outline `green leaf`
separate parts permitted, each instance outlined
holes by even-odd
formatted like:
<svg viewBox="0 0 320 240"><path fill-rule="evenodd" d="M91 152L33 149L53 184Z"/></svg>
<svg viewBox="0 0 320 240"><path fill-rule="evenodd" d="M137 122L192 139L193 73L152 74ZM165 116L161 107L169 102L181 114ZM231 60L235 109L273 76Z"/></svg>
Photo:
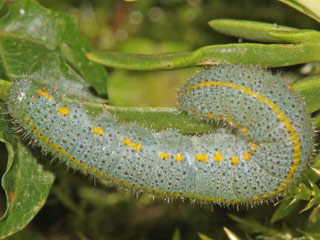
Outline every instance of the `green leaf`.
<svg viewBox="0 0 320 240"><path fill-rule="evenodd" d="M319 177L320 177L320 170L317 169L313 167L310 167L311 170Z"/></svg>
<svg viewBox="0 0 320 240"><path fill-rule="evenodd" d="M273 214L271 219L271 223L273 223L282 219L286 217L299 205L300 201L300 200L288 198L280 203L276 210Z"/></svg>
<svg viewBox="0 0 320 240"><path fill-rule="evenodd" d="M27 77L33 80L37 80L47 84L59 86L63 89L67 87L77 95L78 89L85 87L90 88L86 81L95 88L98 93L107 95L106 84L107 75L103 67L97 65L89 61L84 55L91 50L87 42L80 36L77 30L77 19L69 15L44 8L34 1L28 0L8 2L8 14L0 19L0 78L12 81L23 77Z"/></svg>
<svg viewBox="0 0 320 240"><path fill-rule="evenodd" d="M5 173L2 177L2 186L6 194L7 203L7 207L6 211L0 220L0 239L5 238L24 228L29 223L42 207L46 201L49 191L54 180L53 174L43 168L43 166L37 162L36 158L31 154L30 150L23 145L10 130L10 126L8 124L8 120L4 118L4 110L2 110L0 115L0 141L4 142L8 151L8 160ZM1 109L5 109L5 106L1 103L0 105Z"/></svg>
<svg viewBox="0 0 320 240"><path fill-rule="evenodd" d="M320 113L318 113L313 119L312 123L315 128L316 128L320 127Z"/></svg>
<svg viewBox="0 0 320 240"><path fill-rule="evenodd" d="M310 113L320 110L320 76L318 75L319 76L314 76L306 78L294 83L293 86L295 90L299 92L299 94L303 96L307 105L307 108Z"/></svg>
<svg viewBox="0 0 320 240"><path fill-rule="evenodd" d="M295 189L294 197L295 199L302 200L309 200L313 193L312 190L307 187L304 183L300 183L296 190Z"/></svg>
<svg viewBox="0 0 320 240"><path fill-rule="evenodd" d="M303 44L255 44L248 43L244 44L231 44L206 46L191 52L174 53L154 55L121 53L112 51L92 52L88 53L86 57L95 62L109 67L122 68L133 70L161 70L176 69L194 66L206 66L222 64L234 64L257 65L263 67L276 67L287 66L320 60L320 44L313 43Z"/></svg>
<svg viewBox="0 0 320 240"><path fill-rule="evenodd" d="M305 208L300 211L300 213L308 210L316 205L319 205L320 207L320 190L316 184L311 182L310 183L310 184L312 188L312 196L313 196L309 201L307 205L306 204Z"/></svg>
<svg viewBox="0 0 320 240"><path fill-rule="evenodd" d="M0 99L4 101L7 99L7 96L10 89L12 85L13 84L9 82L4 80L0 79Z"/></svg>
<svg viewBox="0 0 320 240"><path fill-rule="evenodd" d="M320 32L313 30L295 30L297 31L291 30L293 31L270 31L269 33L270 35L282 40L285 42L298 43L308 43L306 42L315 43L319 43L320 41Z"/></svg>
<svg viewBox="0 0 320 240"><path fill-rule="evenodd" d="M313 207L317 207L320 206L320 194L318 193L317 195L310 199L310 200L303 210L300 211L300 213L301 213L308 210Z"/></svg>
<svg viewBox="0 0 320 240"><path fill-rule="evenodd" d="M137 122L141 126L143 126L157 132L163 130L169 130L174 129L178 131L183 134L193 134L200 133L213 132L217 129L217 125L210 123L206 121L199 121L195 119L190 117L185 113L178 109L174 108L156 107L158 108L144 107L115 107L110 105L103 107L109 112L117 118L120 123L128 123Z"/></svg>
<svg viewBox="0 0 320 240"><path fill-rule="evenodd" d="M229 217L233 220L238 223L241 228L249 232L250 233L263 233L269 235L275 235L279 232L278 231L271 227L267 227L261 224L255 220L251 219L244 219L236 216L232 214L228 214Z"/></svg>
<svg viewBox="0 0 320 240"><path fill-rule="evenodd" d="M312 167L313 166L315 168L320 169L320 153L317 153L317 154L312 161L313 161Z"/></svg>
<svg viewBox="0 0 320 240"><path fill-rule="evenodd" d="M141 126L151 129L153 131L158 132L164 130L176 130L183 134L191 134L213 132L217 129L219 125L214 123L215 122L202 121L189 117L188 114L176 108L162 107L119 107L108 105L104 105L96 103L88 102L82 102L84 106L88 109L90 114L94 116L104 111L106 111L110 113L116 118L119 123L126 124L136 123Z"/></svg>
<svg viewBox="0 0 320 240"><path fill-rule="evenodd" d="M320 208L314 208L310 213L310 215L308 217L308 222L306 224L306 228L302 229L309 232L310 233L317 233L317 238L315 237L314 239L319 239L320 237L320 231L319 227L320 217ZM311 239L313 238L308 238Z"/></svg>
<svg viewBox="0 0 320 240"><path fill-rule="evenodd" d="M319 239L320 235L320 234L315 233L317 234L315 234L309 233L305 231L300 230L300 229L297 230L303 234L305 238L303 239L314 240Z"/></svg>
<svg viewBox="0 0 320 240"><path fill-rule="evenodd" d="M225 227L223 228L225 232L228 237L229 240L240 240L240 238L230 230L227 228Z"/></svg>
<svg viewBox="0 0 320 240"><path fill-rule="evenodd" d="M279 25L275 24L266 23L251 21L240 20L226 19L217 19L209 22L209 25L215 30L224 34L232 36L251 40L256 41L266 42L283 43L305 43L309 42L320 43L320 32L313 30L302 30L294 28Z"/></svg>
<svg viewBox="0 0 320 240"><path fill-rule="evenodd" d="M270 32L281 30L279 31L299 31L299 29L267 23L258 22L252 21L241 20L227 19L217 19L209 22L210 27L219 32L230 36L242 38L251 40L256 41L268 42L281 43L288 42L271 35Z"/></svg>
<svg viewBox="0 0 320 240"><path fill-rule="evenodd" d="M180 231L179 228L176 228L172 237L172 240L180 240L181 239L180 235Z"/></svg>
<svg viewBox="0 0 320 240"><path fill-rule="evenodd" d="M303 13L320 22L320 2L317 0L279 0L279 1L284 3L297 10Z"/></svg>
<svg viewBox="0 0 320 240"><path fill-rule="evenodd" d="M202 240L213 240L213 239L202 233L198 233L199 238Z"/></svg>
<svg viewBox="0 0 320 240"><path fill-rule="evenodd" d="M10 237L6 238L6 240L45 240L46 238L40 235L40 233L35 231L35 230L29 227L26 228Z"/></svg>

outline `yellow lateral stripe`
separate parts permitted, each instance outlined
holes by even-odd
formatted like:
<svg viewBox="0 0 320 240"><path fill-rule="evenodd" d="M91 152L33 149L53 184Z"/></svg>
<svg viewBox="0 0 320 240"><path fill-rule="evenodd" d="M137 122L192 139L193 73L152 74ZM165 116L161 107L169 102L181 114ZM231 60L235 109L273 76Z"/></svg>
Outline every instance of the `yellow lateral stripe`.
<svg viewBox="0 0 320 240"><path fill-rule="evenodd" d="M277 107L272 101L248 88L233 83L225 82L220 82L211 81L207 82L198 83L194 85L189 87L183 94L183 95L195 89L208 87L215 86L230 87L235 89L238 91L254 97L259 101L269 106L285 126L287 131L290 135L291 140L293 144L294 150L293 159L293 163L287 176L284 180L281 186L277 189L267 194L259 195L246 199L242 199L242 201L253 201L265 198L270 197L282 191L291 181L292 177L298 166L300 159L300 144L298 135L295 131L290 121L282 111L282 110Z"/></svg>
<svg viewBox="0 0 320 240"><path fill-rule="evenodd" d="M227 203L229 204L238 203L245 201L247 199L241 199L231 200L214 197L205 197L190 193L183 193L171 192L161 191L154 189L133 184L108 175L85 164L74 158L62 148L58 146L58 145L54 143L50 143L47 137L42 135L39 130L35 128L33 124L27 117L23 117L23 119L31 128L34 133L49 146L53 148L65 156L73 162L87 171L87 172L96 174L104 178L118 183L128 187L131 187L138 190L143 190L153 194L164 195L175 197L193 198L204 201L211 201ZM249 200L259 200L253 198Z"/></svg>
<svg viewBox="0 0 320 240"><path fill-rule="evenodd" d="M35 128L33 124L28 117L23 117L23 120L31 127L33 132L37 134L38 137L42 140L50 147L54 148L54 149L68 158L79 166L85 169L86 171L98 174L99 175L110 180L112 180L119 183L122 183L122 181L121 180L110 176L104 173L93 168L90 168L87 164L83 163L78 160L74 158L62 148L60 147L55 143L51 143L47 137L41 134L39 130ZM133 187L133 184L127 183L123 183L123 184L127 186L132 185Z"/></svg>
<svg viewBox="0 0 320 240"><path fill-rule="evenodd" d="M122 142L129 147L132 147L135 151L139 151L141 149L142 145L141 143L136 144L136 143L130 141L129 139L125 138L121 140L123 141Z"/></svg>
<svg viewBox="0 0 320 240"><path fill-rule="evenodd" d="M225 122L232 126L236 127L240 127L241 126L237 123L232 121L230 117L227 117L223 115L218 115L208 112L207 114L207 118L208 117L212 119L215 119L216 118L225 120ZM191 110L191 112L197 115L200 113L194 110ZM247 131L246 127L241 130L245 133L245 131Z"/></svg>
<svg viewBox="0 0 320 240"><path fill-rule="evenodd" d="M39 89L37 92L38 94L45 97L50 100L52 100L52 96L46 91L42 89Z"/></svg>

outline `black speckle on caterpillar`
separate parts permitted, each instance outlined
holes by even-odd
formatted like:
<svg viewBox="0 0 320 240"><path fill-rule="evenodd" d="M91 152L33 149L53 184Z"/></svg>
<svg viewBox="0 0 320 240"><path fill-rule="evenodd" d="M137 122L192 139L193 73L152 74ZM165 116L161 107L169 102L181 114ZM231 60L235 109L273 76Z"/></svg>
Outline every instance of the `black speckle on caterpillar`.
<svg viewBox="0 0 320 240"><path fill-rule="evenodd" d="M19 80L12 86L7 103L9 112L14 120L28 132L41 148L53 154L70 166L92 175L116 182L123 186L139 191L144 191L168 197L189 198L202 201L226 204L247 203L273 199L281 194L300 177L307 165L313 149L313 131L310 118L301 99L296 92L281 79L265 71L244 66L218 66L199 73L190 80L180 92L179 107L196 118L223 121L235 129L234 133L221 129L214 133L210 133L199 136L186 136L174 131L165 131L154 133L136 125L125 126L118 123L109 115L102 114L94 118L89 116L81 106L73 103L62 102L55 92L51 92L26 80Z"/></svg>

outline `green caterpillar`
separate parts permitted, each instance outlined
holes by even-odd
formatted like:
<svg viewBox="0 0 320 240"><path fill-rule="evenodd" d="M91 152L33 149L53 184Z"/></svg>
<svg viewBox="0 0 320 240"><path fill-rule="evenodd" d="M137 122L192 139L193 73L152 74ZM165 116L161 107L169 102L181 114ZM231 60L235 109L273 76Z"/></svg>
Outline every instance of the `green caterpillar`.
<svg viewBox="0 0 320 240"><path fill-rule="evenodd" d="M17 81L11 89L8 102L8 110L15 121L29 133L36 142L46 151L50 152L70 166L92 175L113 181L132 189L171 197L186 198L225 204L243 203L261 201L274 198L287 189L295 180L299 178L306 167L313 150L313 131L310 118L301 99L296 92L281 79L265 71L244 66L218 66L199 73L190 80L180 92L179 107L200 120L215 120L222 121L228 126L215 132L201 135L186 136L174 131L165 131L154 133L136 125L120 125L109 114L102 114L94 118L87 115L86 110L77 104L62 102L56 93L42 88L26 80Z"/></svg>

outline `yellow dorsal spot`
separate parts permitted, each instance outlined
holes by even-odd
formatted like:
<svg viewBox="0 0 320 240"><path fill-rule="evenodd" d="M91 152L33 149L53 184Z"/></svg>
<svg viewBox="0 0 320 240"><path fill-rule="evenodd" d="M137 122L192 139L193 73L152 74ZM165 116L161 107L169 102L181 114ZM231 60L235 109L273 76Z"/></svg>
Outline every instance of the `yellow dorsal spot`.
<svg viewBox="0 0 320 240"><path fill-rule="evenodd" d="M255 142L250 142L251 146L255 149L257 148L257 144L253 143Z"/></svg>
<svg viewBox="0 0 320 240"><path fill-rule="evenodd" d="M180 162L181 161L183 160L183 156L180 154L176 154L176 161Z"/></svg>
<svg viewBox="0 0 320 240"><path fill-rule="evenodd" d="M165 160L169 160L169 153L164 153L160 152L160 154L159 154L161 158Z"/></svg>
<svg viewBox="0 0 320 240"><path fill-rule="evenodd" d="M45 97L50 100L52 100L52 96L46 91L42 89L41 89L37 91L38 94Z"/></svg>
<svg viewBox="0 0 320 240"><path fill-rule="evenodd" d="M237 166L239 162L239 158L237 157L231 157L231 160L232 164L236 165Z"/></svg>
<svg viewBox="0 0 320 240"><path fill-rule="evenodd" d="M250 156L248 152L244 152L244 159L248 161L250 158Z"/></svg>
<svg viewBox="0 0 320 240"><path fill-rule="evenodd" d="M215 116L215 115L209 112L208 114L207 114L209 118L214 118Z"/></svg>
<svg viewBox="0 0 320 240"><path fill-rule="evenodd" d="M134 150L139 151L141 148L142 144L140 143L136 144L136 143L131 144L134 146L132 146Z"/></svg>
<svg viewBox="0 0 320 240"><path fill-rule="evenodd" d="M241 130L243 133L248 134L248 129L246 128L242 128Z"/></svg>
<svg viewBox="0 0 320 240"><path fill-rule="evenodd" d="M228 117L224 120L228 123L232 122L230 121L232 120Z"/></svg>
<svg viewBox="0 0 320 240"><path fill-rule="evenodd" d="M94 133L100 135L104 135L104 133L105 133L103 128L99 127L91 127L93 132Z"/></svg>
<svg viewBox="0 0 320 240"><path fill-rule="evenodd" d="M136 144L136 143L130 141L129 139L125 138L121 140L123 141L122 142L129 147L132 147L135 151L139 151L141 149L142 145L141 143Z"/></svg>
<svg viewBox="0 0 320 240"><path fill-rule="evenodd" d="M70 112L69 108L65 107L59 107L58 110L59 113L63 115L68 115Z"/></svg>
<svg viewBox="0 0 320 240"><path fill-rule="evenodd" d="M208 161L208 156L207 155L197 154L195 156L196 160L205 162L206 164Z"/></svg>
<svg viewBox="0 0 320 240"><path fill-rule="evenodd" d="M220 151L214 155L213 159L218 162L222 161L223 159L222 155L222 151Z"/></svg>

